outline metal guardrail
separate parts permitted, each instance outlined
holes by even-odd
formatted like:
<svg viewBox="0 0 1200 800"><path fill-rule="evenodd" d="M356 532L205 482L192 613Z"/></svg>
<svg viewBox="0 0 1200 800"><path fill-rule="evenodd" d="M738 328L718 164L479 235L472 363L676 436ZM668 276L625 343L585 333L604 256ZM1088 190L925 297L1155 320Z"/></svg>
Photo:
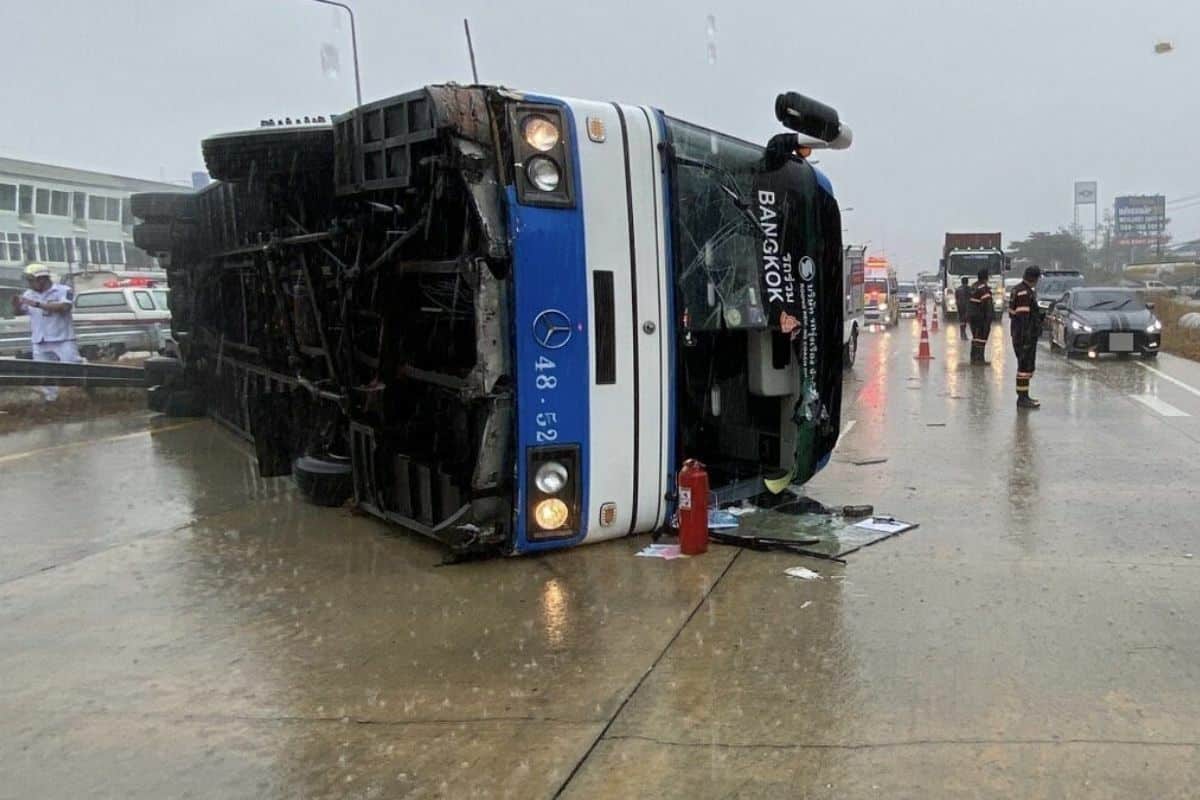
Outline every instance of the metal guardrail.
<svg viewBox="0 0 1200 800"><path fill-rule="evenodd" d="M145 370L141 367L88 363L72 363L33 361L28 359L0 358L0 386L36 386L43 385L101 387L122 387L137 388L145 385Z"/></svg>
<svg viewBox="0 0 1200 800"><path fill-rule="evenodd" d="M115 323L111 325L98 325L93 323L76 327L76 340L80 348L93 347L103 348L118 344L124 347L125 351L136 351L140 350L155 352L161 347L163 339L163 330L168 326L162 323L142 324ZM27 353L31 350L29 330L26 326L23 330L10 325L0 325L0 355L9 356Z"/></svg>

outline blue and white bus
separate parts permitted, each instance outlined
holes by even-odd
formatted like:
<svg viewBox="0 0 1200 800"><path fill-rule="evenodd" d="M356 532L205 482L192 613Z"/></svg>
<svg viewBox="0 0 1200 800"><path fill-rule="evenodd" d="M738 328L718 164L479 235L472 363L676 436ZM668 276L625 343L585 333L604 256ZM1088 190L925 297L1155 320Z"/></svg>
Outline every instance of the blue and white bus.
<svg viewBox="0 0 1200 800"><path fill-rule="evenodd" d="M728 502L806 477L823 464L836 440L843 338L840 218L829 181L805 160L811 148L845 147L850 135L833 110L795 94L781 96L775 114L794 130L765 147L676 119L654 108L547 96L496 87L441 85L364 105L335 119L265 120L258 129L205 139L203 151L215 183L191 196L141 195L134 199L137 244L161 255L169 270L177 361L156 360L151 404L170 413L208 413L253 442L263 474L293 473L302 490L318 504L355 503L372 514L438 539L457 551L537 552L659 529L671 520L676 472L684 456L705 462L716 497Z"/></svg>

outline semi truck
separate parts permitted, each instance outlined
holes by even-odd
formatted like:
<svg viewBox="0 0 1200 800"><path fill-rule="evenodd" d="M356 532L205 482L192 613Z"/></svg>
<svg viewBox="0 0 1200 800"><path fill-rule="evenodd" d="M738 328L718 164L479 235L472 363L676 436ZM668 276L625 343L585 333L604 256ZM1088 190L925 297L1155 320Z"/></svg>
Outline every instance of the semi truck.
<svg viewBox="0 0 1200 800"><path fill-rule="evenodd" d="M1004 277L1010 266L1009 258L1002 251L1002 236L1001 232L969 233L946 232L939 271L942 277L943 315L946 319L957 318L960 312L955 299L955 291L964 276L973 284L980 269L987 268L993 298L994 312L1001 315L1005 304Z"/></svg>

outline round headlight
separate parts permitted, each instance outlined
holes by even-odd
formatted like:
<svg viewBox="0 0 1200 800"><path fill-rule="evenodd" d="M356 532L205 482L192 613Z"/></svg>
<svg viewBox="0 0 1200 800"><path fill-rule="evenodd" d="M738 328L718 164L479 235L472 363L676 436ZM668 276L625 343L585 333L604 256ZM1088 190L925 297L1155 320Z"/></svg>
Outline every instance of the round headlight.
<svg viewBox="0 0 1200 800"><path fill-rule="evenodd" d="M534 482L538 490L546 494L556 494L566 486L568 475L566 467L557 461L549 461L539 467L535 475Z"/></svg>
<svg viewBox="0 0 1200 800"><path fill-rule="evenodd" d="M542 156L535 156L526 163L526 174L531 184L539 190L549 192L554 191L558 188L560 181L560 174L558 166L549 158Z"/></svg>
<svg viewBox="0 0 1200 800"><path fill-rule="evenodd" d="M543 530L556 530L566 524L569 516L569 512L566 503L557 498L550 498L540 502L535 506L534 513L536 524Z"/></svg>
<svg viewBox="0 0 1200 800"><path fill-rule="evenodd" d="M541 152L546 152L554 148L558 143L560 134L557 126L550 120L545 117L537 115L533 115L526 118L522 125L523 137L529 146Z"/></svg>

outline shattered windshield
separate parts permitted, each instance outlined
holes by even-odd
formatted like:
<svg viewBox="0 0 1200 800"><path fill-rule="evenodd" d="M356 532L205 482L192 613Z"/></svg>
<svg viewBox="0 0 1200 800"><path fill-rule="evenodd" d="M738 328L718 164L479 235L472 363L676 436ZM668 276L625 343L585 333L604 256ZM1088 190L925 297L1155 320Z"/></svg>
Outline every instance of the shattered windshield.
<svg viewBox="0 0 1200 800"><path fill-rule="evenodd" d="M749 201L753 176L763 155L761 147L675 119L667 118L668 134L677 159L675 173L677 177L673 219L677 233L678 282L684 310L690 315L690 327L702 331L724 327L760 329L767 324L760 298L756 256L759 237L752 220L730 193Z"/></svg>

